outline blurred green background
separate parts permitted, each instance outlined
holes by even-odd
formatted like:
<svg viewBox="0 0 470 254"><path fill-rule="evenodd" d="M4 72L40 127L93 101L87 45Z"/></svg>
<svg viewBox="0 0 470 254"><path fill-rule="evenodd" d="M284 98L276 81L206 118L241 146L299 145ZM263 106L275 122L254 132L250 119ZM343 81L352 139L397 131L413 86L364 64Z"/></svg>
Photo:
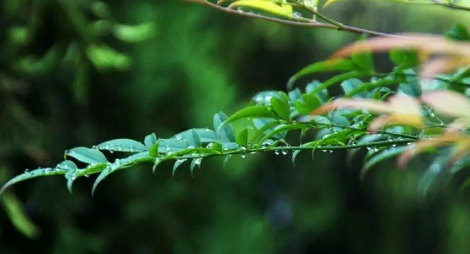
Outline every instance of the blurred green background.
<svg viewBox="0 0 470 254"><path fill-rule="evenodd" d="M287 79L299 69L315 61L323 60L340 47L357 39L358 35L335 31L292 27L225 14L204 6L180 1L119 0L103 2L91 0L1 0L0 9L0 184L29 168L52 166L60 161L64 150L78 146L91 146L110 139L125 137L140 140L153 131L161 138L193 127L211 127L213 113L223 111L229 114L248 103L254 94L263 90L284 90ZM3 196L0 214L0 254L47 253L65 254L92 253L258 254L345 253L377 254L431 253L470 254L470 208L467 195L461 196L453 185L435 191L424 199L417 190L422 173L419 169L430 160L416 161L416 170L396 171L392 160L377 167L361 182L359 176L361 161L359 155L353 166L346 165L346 152L316 153L313 161L309 153L301 153L294 168L289 155L259 154L230 160L227 171L222 170L222 159L206 159L193 178L182 167L172 179L170 163L164 163L153 176L148 165L114 174L101 185L94 197L89 194L94 176L76 182L73 195L68 192L62 177L36 179L16 185ZM470 14L437 7L426 7L374 1L347 1L330 6L324 14L346 24L386 32L424 32L443 33L456 22L469 23ZM377 59L378 68L389 69L389 64L380 55ZM320 74L305 82L328 77Z"/></svg>

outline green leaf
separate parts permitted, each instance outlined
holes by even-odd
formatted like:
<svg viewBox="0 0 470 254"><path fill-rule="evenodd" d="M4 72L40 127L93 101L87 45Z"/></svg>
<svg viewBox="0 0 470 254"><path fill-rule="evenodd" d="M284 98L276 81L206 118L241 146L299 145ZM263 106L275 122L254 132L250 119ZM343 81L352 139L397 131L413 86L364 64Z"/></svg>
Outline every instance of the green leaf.
<svg viewBox="0 0 470 254"><path fill-rule="evenodd" d="M419 61L417 53L417 51L413 50L393 49L391 49L389 55L390 59L395 65L399 65L401 69L406 68L415 67L419 65Z"/></svg>
<svg viewBox="0 0 470 254"><path fill-rule="evenodd" d="M190 168L190 173L192 178L194 178L194 173L193 175L194 169L197 165L199 169L200 167L202 162L202 158L195 158L191 161Z"/></svg>
<svg viewBox="0 0 470 254"><path fill-rule="evenodd" d="M470 41L470 33L467 27L468 26L466 26L462 24L455 24L447 33L446 31L445 36L453 40L462 41Z"/></svg>
<svg viewBox="0 0 470 254"><path fill-rule="evenodd" d="M277 91L263 91L256 94L256 95L252 97L252 101L256 104L264 106L269 106L271 105L271 101L273 97L279 97L279 92Z"/></svg>
<svg viewBox="0 0 470 254"><path fill-rule="evenodd" d="M118 39L125 42L130 43L140 42L148 39L154 37L156 28L153 22L149 22L136 25L132 25L116 24L114 27L114 36Z"/></svg>
<svg viewBox="0 0 470 254"><path fill-rule="evenodd" d="M178 167L184 163L184 162L188 160L186 159L180 159L176 160L173 166L172 173L173 178L175 175L175 173Z"/></svg>
<svg viewBox="0 0 470 254"><path fill-rule="evenodd" d="M364 177L365 173L367 173L370 168L371 168L378 163L384 160L389 158L394 157L404 152L410 148L407 146L396 146L398 147L393 147L386 149L374 154L366 161L364 166L361 172L361 177Z"/></svg>
<svg viewBox="0 0 470 254"><path fill-rule="evenodd" d="M194 129L190 130L192 131L186 132L186 140L188 143L189 147L201 147L202 145L201 139L198 134Z"/></svg>
<svg viewBox="0 0 470 254"><path fill-rule="evenodd" d="M243 147L247 147L248 143L248 128L244 128L237 134L236 139L236 143L241 146Z"/></svg>
<svg viewBox="0 0 470 254"><path fill-rule="evenodd" d="M292 163L294 167L296 166L295 163L296 158L298 155L302 150L295 150L292 154Z"/></svg>
<svg viewBox="0 0 470 254"><path fill-rule="evenodd" d="M181 138L182 139L161 139L157 142L159 143L158 148L158 153L171 153L182 150L188 148L188 143Z"/></svg>
<svg viewBox="0 0 470 254"><path fill-rule="evenodd" d="M104 142L93 147L93 148L101 150L107 150L113 152L138 152L147 151L148 148L143 144L135 140L130 139L126 139L122 138L124 139L116 139Z"/></svg>
<svg viewBox="0 0 470 254"><path fill-rule="evenodd" d="M351 78L353 79L348 79L343 81L341 84L342 89L345 95L350 94L350 93L363 85L363 82L360 80L356 78ZM362 92L353 97L365 98L367 97L367 93L366 92Z"/></svg>
<svg viewBox="0 0 470 254"><path fill-rule="evenodd" d="M157 137L156 137L155 133L153 133L148 135L147 135L144 140L144 144L150 149L157 141Z"/></svg>
<svg viewBox="0 0 470 254"><path fill-rule="evenodd" d="M375 72L372 53L370 50L369 52L353 53L351 57L352 62L360 69L358 70L368 73L373 73ZM363 41L366 39L366 35L362 35L359 41Z"/></svg>
<svg viewBox="0 0 470 254"><path fill-rule="evenodd" d="M322 103L321 104L325 103L330 99L328 90L327 89L323 89L317 90L318 88L322 86L322 83L317 80L315 80L306 85L306 91L308 94L313 93L315 93L320 99Z"/></svg>
<svg viewBox="0 0 470 254"><path fill-rule="evenodd" d="M214 129L217 130L217 134L220 140L224 142L235 142L235 134L232 126L231 125L227 125L223 126L222 125L228 118L224 113L220 112L214 115L213 121ZM220 130L218 129L221 128Z"/></svg>
<svg viewBox="0 0 470 254"><path fill-rule="evenodd" d="M271 138L277 134L280 133L291 130L297 129L301 129L305 127L305 124L299 123L295 123L291 124L281 124L271 131L264 136L263 137L259 142L260 143L261 143L266 140Z"/></svg>
<svg viewBox="0 0 470 254"><path fill-rule="evenodd" d="M137 164L146 163L153 161L154 161L154 158L150 157L148 152L141 152L122 159L117 159L112 163L107 164L107 166L100 174L95 181L92 188L92 194L93 196L95 192L98 185L107 177L118 170L126 168L133 166Z"/></svg>
<svg viewBox="0 0 470 254"><path fill-rule="evenodd" d="M321 72L332 71L352 71L356 69L352 61L348 59L333 59L331 60L314 63L302 69L291 77L288 82L287 87L288 91L292 89L294 84L299 78L312 74Z"/></svg>
<svg viewBox="0 0 470 254"><path fill-rule="evenodd" d="M246 118L275 118L275 116L272 111L268 108L264 106L258 105L254 105L256 106L249 106L238 111L229 117L223 122L218 126L217 131L218 132L222 131L222 127L224 127L228 124L237 120L243 119Z"/></svg>
<svg viewBox="0 0 470 254"><path fill-rule="evenodd" d="M275 127L281 123L280 121L272 119L255 119L257 118L253 119L253 122L257 130L256 131L251 139L251 143L254 144L258 143L259 138L263 135L261 134L266 134L272 131ZM279 139L282 139L285 135L285 133L280 133L272 137Z"/></svg>
<svg viewBox="0 0 470 254"><path fill-rule="evenodd" d="M350 127L350 124L347 118L343 116L338 112L331 112L331 119L332 123L338 126L343 127Z"/></svg>
<svg viewBox="0 0 470 254"><path fill-rule="evenodd" d="M408 95L412 97L418 98L422 95L422 91L421 86L419 79L418 79L414 77L410 78L406 78L407 82L405 83L400 83L398 91L400 92ZM407 69L402 72L405 76L416 76L416 74L413 70L409 69Z"/></svg>
<svg viewBox="0 0 470 254"><path fill-rule="evenodd" d="M153 158L157 158L159 154L159 143L158 141L154 143L149 149L149 156Z"/></svg>
<svg viewBox="0 0 470 254"><path fill-rule="evenodd" d="M294 104L295 107L299 113L304 115L309 114L315 109L321 106L321 100L318 96L318 95L312 93L310 94L304 94L302 95L302 99L300 100L295 101Z"/></svg>
<svg viewBox="0 0 470 254"><path fill-rule="evenodd" d="M361 77L366 76L366 74L362 72L354 71L350 72L348 72L337 75L327 80L320 85L311 92L313 93L317 93L333 85L343 81L344 80L353 78L357 78Z"/></svg>
<svg viewBox="0 0 470 254"><path fill-rule="evenodd" d="M15 177L11 179L6 183L3 186L0 190L0 195L9 187L14 184L30 179L38 177L56 175L63 175L68 171L63 169L57 168L39 168L34 170L28 171Z"/></svg>
<svg viewBox="0 0 470 254"><path fill-rule="evenodd" d="M178 139L183 139L189 135L189 136L193 135L192 131L195 131L201 142L202 143L208 143L219 142L219 139L217 135L213 130L206 128L194 128L182 132L175 135L174 136L173 138Z"/></svg>
<svg viewBox="0 0 470 254"><path fill-rule="evenodd" d="M301 93L300 89L297 88L293 90L288 92L288 94L290 101L294 101L301 98Z"/></svg>
<svg viewBox="0 0 470 254"><path fill-rule="evenodd" d="M108 162L106 158L99 150L87 148L85 147L78 147L66 151L65 154L65 158L68 157L72 157L82 162L89 164L104 163Z"/></svg>
<svg viewBox="0 0 470 254"><path fill-rule="evenodd" d="M285 93L281 92L279 92L281 98L277 97L272 97L271 102L271 106L276 114L284 119L289 119L290 117L290 112L289 99L287 95Z"/></svg>

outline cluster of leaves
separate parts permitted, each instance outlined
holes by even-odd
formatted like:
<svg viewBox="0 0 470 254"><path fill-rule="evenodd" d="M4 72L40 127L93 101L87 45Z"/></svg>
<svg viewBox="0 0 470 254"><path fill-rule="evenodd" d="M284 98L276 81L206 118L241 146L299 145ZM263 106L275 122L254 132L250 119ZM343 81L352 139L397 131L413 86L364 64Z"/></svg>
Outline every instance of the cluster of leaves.
<svg viewBox="0 0 470 254"><path fill-rule="evenodd" d="M228 116L221 112L213 116L213 128L190 129L168 138L159 138L154 134L147 135L143 142L129 139L116 139L99 144L90 148L78 147L66 151L62 162L51 168L40 168L26 172L10 180L3 188L24 180L42 176L65 175L70 192L75 179L99 173L93 188L93 192L100 182L116 171L145 163L153 163L153 171L161 162L174 161L173 174L180 165L189 160L191 175L196 167L200 167L203 159L215 156L225 156L224 165L233 154L243 156L259 152L273 151L278 154L292 152L292 163L301 151L331 151L339 149L349 149L349 160L362 148L367 148L363 173L384 159L399 155L401 167L416 154L430 149L436 151L436 146L444 146L454 143L453 149L441 150L430 170L435 173L438 166L440 171L448 166L453 166L450 172L455 173L470 163L470 158L465 156L470 149L470 137L465 133L470 117L470 103L464 94L470 86L468 68L460 68L456 73L436 76L430 80L424 79L416 71L425 59L422 50L429 54L433 53L433 38L414 37L405 39L378 38L360 41L339 51L330 59L309 65L292 76L288 83L289 92L266 91L255 94L250 105ZM396 67L389 73L379 73L375 71L371 50L388 48L393 48L388 55ZM294 87L295 82L306 76L327 71L342 72L322 82L315 80L309 83L304 90ZM447 34L452 38L470 40L469 31L457 25ZM444 53L443 46L455 53L456 42L441 37L434 41L440 44L438 53ZM329 95L328 88L337 84L343 89L343 95L336 99ZM429 39L428 47L407 41ZM299 142L290 142L288 136L297 133ZM232 123L242 119L250 121L240 127ZM351 58L337 58L348 54ZM396 48L398 44L408 48ZM112 161L116 154L122 155ZM466 44L459 44L463 49Z"/></svg>

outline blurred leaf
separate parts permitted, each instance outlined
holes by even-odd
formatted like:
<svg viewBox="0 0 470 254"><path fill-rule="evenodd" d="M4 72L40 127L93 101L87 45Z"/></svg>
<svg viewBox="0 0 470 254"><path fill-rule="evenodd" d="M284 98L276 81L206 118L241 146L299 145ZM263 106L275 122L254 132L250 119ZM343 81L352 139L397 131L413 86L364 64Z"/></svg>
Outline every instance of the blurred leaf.
<svg viewBox="0 0 470 254"><path fill-rule="evenodd" d="M114 26L114 34L116 38L122 41L129 43L134 43L143 41L152 38L155 34L156 27L153 22L149 22L136 25L130 25L118 24Z"/></svg>
<svg viewBox="0 0 470 254"><path fill-rule="evenodd" d="M407 146L396 146L398 147L393 147L383 150L372 155L365 163L362 170L361 171L361 177L365 177L364 176L368 171L371 168L380 162L389 158L394 157L404 152L410 148Z"/></svg>
<svg viewBox="0 0 470 254"><path fill-rule="evenodd" d="M372 52L362 51L363 52L354 53L351 55L351 59L354 64L359 67L359 70L368 73L373 73L375 72L373 59ZM363 41L367 38L365 34L360 37L359 41Z"/></svg>
<svg viewBox="0 0 470 254"><path fill-rule="evenodd" d="M351 71L356 69L352 61L348 59L331 59L333 60L328 60L321 62L317 62L310 65L302 69L291 77L288 82L287 87L288 91L292 89L295 81L304 76L320 72L333 71Z"/></svg>
<svg viewBox="0 0 470 254"><path fill-rule="evenodd" d="M283 8L282 6L275 3L269 1L259 0L239 0L229 5L227 8L233 9L242 8L248 8L253 9L286 18L290 18L294 15L293 14L292 8Z"/></svg>
<svg viewBox="0 0 470 254"><path fill-rule="evenodd" d="M86 51L86 54L89 60L99 69L113 68L120 69L127 69L130 65L130 61L129 57L121 53L120 53L106 45L89 45Z"/></svg>
<svg viewBox="0 0 470 254"><path fill-rule="evenodd" d="M229 118L223 113L221 112L214 114L213 122L214 128L217 132L218 137L224 142L235 142L235 134L232 126L227 124L228 125L223 126L221 125ZM222 126L222 129L218 129Z"/></svg>
<svg viewBox="0 0 470 254"><path fill-rule="evenodd" d="M264 106L258 105L254 105L256 106L249 106L242 109L236 112L232 115L229 117L216 128L218 132L224 127L228 124L235 121L246 118L275 118L275 116L271 110Z"/></svg>
<svg viewBox="0 0 470 254"><path fill-rule="evenodd" d="M448 38L459 41L470 41L470 32L466 25L460 24L456 24L447 32L445 34Z"/></svg>
<svg viewBox="0 0 470 254"><path fill-rule="evenodd" d="M281 92L279 92L281 98L277 97L273 97L271 100L271 108L272 106L274 112L278 114L277 115L281 117L281 118L288 119L290 118L290 112L289 99L287 95L285 93Z"/></svg>

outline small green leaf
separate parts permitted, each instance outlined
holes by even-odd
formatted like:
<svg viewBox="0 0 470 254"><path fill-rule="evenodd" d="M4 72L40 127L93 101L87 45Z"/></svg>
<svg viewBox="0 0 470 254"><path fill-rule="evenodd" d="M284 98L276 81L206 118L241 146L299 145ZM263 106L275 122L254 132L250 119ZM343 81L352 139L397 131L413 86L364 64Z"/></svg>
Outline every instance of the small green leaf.
<svg viewBox="0 0 470 254"><path fill-rule="evenodd" d="M453 40L462 41L470 41L470 34L469 30L466 25L460 24L456 24L447 32L445 33L446 37L447 37Z"/></svg>
<svg viewBox="0 0 470 254"><path fill-rule="evenodd" d="M190 173L192 178L194 178L193 171L194 173L194 169L197 165L198 168L200 168L202 162L202 158L195 158L191 161L190 168Z"/></svg>
<svg viewBox="0 0 470 254"><path fill-rule="evenodd" d="M271 131L264 136L263 137L259 142L260 143L261 143L271 138L276 135L276 134L285 132L286 131L297 129L301 129L305 127L305 124L299 123L295 123L291 124L281 124Z"/></svg>
<svg viewBox="0 0 470 254"><path fill-rule="evenodd" d="M391 49L389 55L390 59L394 64L398 66L399 65L401 69L406 68L415 67L419 65L419 60L417 55L417 51L413 50L393 49Z"/></svg>
<svg viewBox="0 0 470 254"><path fill-rule="evenodd" d="M320 99L322 103L325 103L330 99L328 90L326 89L324 89L316 90L319 89L317 88L322 86L322 83L317 80L315 80L306 85L306 92L310 94L311 93L315 93Z"/></svg>
<svg viewBox="0 0 470 254"><path fill-rule="evenodd" d="M34 170L28 171L15 177L11 179L6 183L3 186L0 190L0 196L5 190L5 189L16 183L24 181L30 179L38 177L56 175L62 175L66 174L67 170L62 169L58 168L39 168Z"/></svg>
<svg viewBox="0 0 470 254"><path fill-rule="evenodd" d="M256 104L264 106L269 106L271 105L271 101L273 97L279 97L279 92L277 91L264 91L257 93L254 97L253 95L252 101Z"/></svg>
<svg viewBox="0 0 470 254"><path fill-rule="evenodd" d="M360 80L356 78L351 78L353 79L348 79L343 81L341 84L341 86L345 95L350 94L350 93L363 85L363 82ZM366 92L362 92L358 94L357 93L355 97L365 98L367 97L367 93Z"/></svg>
<svg viewBox="0 0 470 254"><path fill-rule="evenodd" d="M359 70L368 73L375 73L374 66L372 53L370 50L369 52L353 53L351 57L352 62L357 66ZM359 41L363 41L366 39L366 35L362 35Z"/></svg>
<svg viewBox="0 0 470 254"><path fill-rule="evenodd" d="M220 140L224 142L235 142L235 134L232 126L231 125L227 125L223 126L222 125L228 118L224 113L220 112L214 115L213 123L214 125L214 129L217 130L217 134ZM218 129L221 128L220 130Z"/></svg>
<svg viewBox="0 0 470 254"><path fill-rule="evenodd" d="M124 139L116 139L104 142L93 147L96 149L112 151L113 152L139 152L146 151L148 148L143 144L135 140L130 139L126 139L122 138Z"/></svg>
<svg viewBox="0 0 470 254"><path fill-rule="evenodd" d="M259 138L263 135L261 134L266 134L272 131L275 127L281 123L279 120L269 119L255 119L257 118L253 119L253 122L257 130L256 130L251 139L251 143L254 144L258 143ZM281 133L274 136L273 137L278 139L282 139L285 135L285 133Z"/></svg>
<svg viewBox="0 0 470 254"><path fill-rule="evenodd" d="M294 167L296 166L295 163L296 158L298 155L302 150L295 150L292 154L292 163Z"/></svg>
<svg viewBox="0 0 470 254"><path fill-rule="evenodd" d="M342 127L349 127L350 125L350 124L347 118L343 116L338 112L331 112L331 120L334 125Z"/></svg>
<svg viewBox="0 0 470 254"><path fill-rule="evenodd" d="M253 106L249 106L238 111L229 117L223 122L218 126L217 131L218 132L222 131L222 127L224 127L228 124L237 120L243 119L246 118L275 118L275 116L272 111L268 108L264 106L259 105L255 105Z"/></svg>
<svg viewBox="0 0 470 254"><path fill-rule="evenodd" d="M78 147L66 151L65 154L65 158L68 157L72 157L82 162L89 164L104 163L108 162L105 156L99 151L95 149L92 149L84 147Z"/></svg>
<svg viewBox="0 0 470 254"><path fill-rule="evenodd" d="M368 171L368 170L378 163L384 160L389 158L394 157L404 152L410 148L406 146L399 146L395 147L394 147L383 150L370 156L369 160L366 161L363 168L361 172L361 179Z"/></svg>
<svg viewBox="0 0 470 254"><path fill-rule="evenodd" d="M114 27L114 36L118 39L125 42L131 43L140 42L148 39L153 37L155 33L155 26L153 22L149 22L136 25L132 25L116 24Z"/></svg>
<svg viewBox="0 0 470 254"><path fill-rule="evenodd" d="M288 91L292 89L295 81L304 76L316 73L330 71L351 71L356 69L352 61L348 59L333 59L330 60L314 63L302 69L291 77L288 82L287 87Z"/></svg>
<svg viewBox="0 0 470 254"><path fill-rule="evenodd" d="M148 135L147 135L144 140L144 144L150 149L157 141L157 137L156 137L155 133L153 133Z"/></svg>
<svg viewBox="0 0 470 254"><path fill-rule="evenodd" d="M288 94L290 101L294 101L301 98L301 93L300 89L297 88L291 91L290 90Z"/></svg>
<svg viewBox="0 0 470 254"><path fill-rule="evenodd" d="M276 114L282 118L287 119L289 119L290 115L290 111L289 100L288 96L284 93L283 92L279 92L281 98L277 97L272 97L271 102L271 106Z"/></svg>
<svg viewBox="0 0 470 254"><path fill-rule="evenodd" d="M154 158L158 157L159 153L159 143L158 141L154 143L149 149L149 156L153 158Z"/></svg>
<svg viewBox="0 0 470 254"><path fill-rule="evenodd" d="M414 77L416 74L413 70L409 69L407 69L402 72L406 77L411 76L413 77L411 78L406 78L407 82L405 83L400 83L398 91L400 92L416 98L418 98L422 95L422 91L420 81Z"/></svg>
<svg viewBox="0 0 470 254"><path fill-rule="evenodd" d="M172 173L173 178L175 175L175 173L178 167L186 161L188 160L186 159L177 159L174 164L173 166Z"/></svg>
<svg viewBox="0 0 470 254"><path fill-rule="evenodd" d="M293 13L292 8L285 8L282 6L273 2L261 0L239 0L235 2L234 2L227 7L227 8L232 9L236 9L241 8L245 9L252 10L252 9L258 12L261 12L277 16L284 18L289 18L293 17Z"/></svg>
<svg viewBox="0 0 470 254"><path fill-rule="evenodd" d="M241 146L243 147L247 147L248 143L248 128L244 128L237 134L236 139L236 143Z"/></svg>

